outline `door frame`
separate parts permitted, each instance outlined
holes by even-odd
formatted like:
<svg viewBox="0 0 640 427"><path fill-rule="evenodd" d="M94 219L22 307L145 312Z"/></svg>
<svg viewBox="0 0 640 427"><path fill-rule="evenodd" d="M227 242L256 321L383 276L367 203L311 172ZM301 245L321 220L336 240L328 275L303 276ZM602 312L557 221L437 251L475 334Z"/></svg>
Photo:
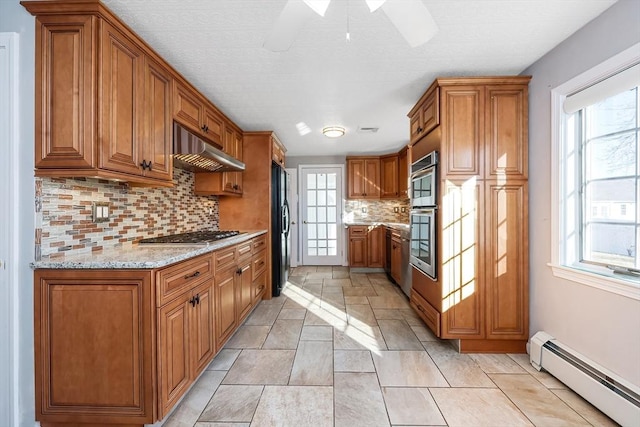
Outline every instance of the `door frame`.
<svg viewBox="0 0 640 427"><path fill-rule="evenodd" d="M298 177L298 170L295 168L285 168L285 170L289 176L289 185L287 188L288 193L287 197L290 209L290 218L291 222L290 229L291 240L290 257L290 267L296 267L299 263L299 233L298 221L299 213Z"/></svg>
<svg viewBox="0 0 640 427"><path fill-rule="evenodd" d="M0 335L2 341L6 340L9 345L0 349L0 425L16 426L20 418L18 395L20 382L19 367L18 329L19 325L18 273L19 253L19 184L18 179L19 151L19 99L18 95L19 81L18 32L1 32L0 37L0 92L8 94L0 99L0 149L6 154L0 164L0 179L9 185L0 186L0 200L5 201L5 208L0 210L0 223L6 224L7 238L0 241L0 286L6 289L0 289L0 331L7 331L6 336Z"/></svg>
<svg viewBox="0 0 640 427"><path fill-rule="evenodd" d="M298 188L301 189L303 182L303 169L334 168L340 169L341 195L338 205L340 209L338 220L339 220L337 233L342 235L337 249L340 254L340 259L343 266L347 266L347 253L346 248L347 234L347 230L344 226L345 194L346 189L345 184L345 163L340 164L300 164L298 167ZM305 245L303 240L304 236L302 229L299 229L299 237L298 244L300 265L304 265L303 249ZM299 195L299 206L298 210L299 214L299 220L302 220L303 216L302 209L303 201L307 201L303 193Z"/></svg>

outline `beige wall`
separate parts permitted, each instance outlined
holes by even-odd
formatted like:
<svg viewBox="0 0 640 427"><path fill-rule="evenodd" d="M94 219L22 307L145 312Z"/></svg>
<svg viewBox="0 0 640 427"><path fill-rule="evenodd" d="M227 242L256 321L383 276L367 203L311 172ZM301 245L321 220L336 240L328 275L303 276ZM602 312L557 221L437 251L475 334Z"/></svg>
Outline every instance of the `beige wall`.
<svg viewBox="0 0 640 427"><path fill-rule="evenodd" d="M530 305L531 335L542 329L634 384L640 387L640 301L624 297L555 277L547 265L551 260L551 150L550 143L551 131L550 90L639 42L638 18L640 14L640 2L636 0L621 0L570 37L523 72L533 76L530 86L529 166L530 174Z"/></svg>

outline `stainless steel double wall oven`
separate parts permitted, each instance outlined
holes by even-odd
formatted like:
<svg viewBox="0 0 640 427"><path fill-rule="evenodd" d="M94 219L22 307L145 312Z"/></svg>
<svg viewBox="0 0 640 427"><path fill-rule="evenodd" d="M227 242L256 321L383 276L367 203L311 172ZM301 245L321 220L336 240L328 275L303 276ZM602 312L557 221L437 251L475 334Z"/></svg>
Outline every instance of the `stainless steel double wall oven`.
<svg viewBox="0 0 640 427"><path fill-rule="evenodd" d="M412 265L431 278L436 280L436 235L437 187L437 172L438 154L436 150L411 163L411 204L410 227L411 236L410 251L410 261Z"/></svg>

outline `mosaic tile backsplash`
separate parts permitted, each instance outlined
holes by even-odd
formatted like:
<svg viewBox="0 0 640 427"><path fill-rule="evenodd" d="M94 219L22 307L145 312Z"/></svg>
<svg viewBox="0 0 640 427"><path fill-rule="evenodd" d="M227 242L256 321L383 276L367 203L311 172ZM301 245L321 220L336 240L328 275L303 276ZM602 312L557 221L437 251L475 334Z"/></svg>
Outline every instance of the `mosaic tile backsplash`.
<svg viewBox="0 0 640 427"><path fill-rule="evenodd" d="M382 222L409 223L409 199L404 200L345 200L345 222ZM398 212L393 211L397 206ZM401 212L404 207L405 212Z"/></svg>
<svg viewBox="0 0 640 427"><path fill-rule="evenodd" d="M200 229L217 229L219 221L218 198L214 196L197 196L193 194L194 173L174 168L174 188L162 188L131 187L125 183L87 178L36 178L36 217L35 260L63 257L67 254L84 253L131 244L143 238L193 231ZM108 202L110 206L110 221L97 223L92 222L92 206L93 202Z"/></svg>

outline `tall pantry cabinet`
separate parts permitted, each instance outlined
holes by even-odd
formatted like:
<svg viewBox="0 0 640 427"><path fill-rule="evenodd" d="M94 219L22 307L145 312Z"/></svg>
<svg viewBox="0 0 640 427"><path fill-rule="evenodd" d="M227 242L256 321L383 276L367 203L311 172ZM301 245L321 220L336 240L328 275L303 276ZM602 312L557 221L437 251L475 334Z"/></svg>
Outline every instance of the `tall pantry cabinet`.
<svg viewBox="0 0 640 427"><path fill-rule="evenodd" d="M432 84L409 114L411 126L411 158L415 160L434 150L439 151L438 176L438 207L436 219L436 246L437 272L435 280L414 269L411 305L438 337L459 340L459 350L465 352L524 352L528 336L528 123L528 76L513 77L439 78Z"/></svg>

